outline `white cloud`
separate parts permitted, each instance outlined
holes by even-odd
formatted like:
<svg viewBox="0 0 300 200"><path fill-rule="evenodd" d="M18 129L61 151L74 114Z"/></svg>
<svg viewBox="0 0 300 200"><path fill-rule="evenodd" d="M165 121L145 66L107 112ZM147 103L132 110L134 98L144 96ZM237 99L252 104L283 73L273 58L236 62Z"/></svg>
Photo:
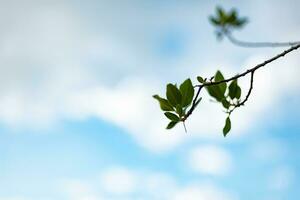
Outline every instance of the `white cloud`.
<svg viewBox="0 0 300 200"><path fill-rule="evenodd" d="M101 186L105 192L106 192L118 195L127 195L136 192L138 184L137 181L137 175L133 172L127 169L121 168L113 168L103 172L100 178Z"/></svg>
<svg viewBox="0 0 300 200"><path fill-rule="evenodd" d="M98 194L94 192L91 185L85 181L75 180L67 180L63 182L62 187L60 192L64 193L73 200L99 200L101 199Z"/></svg>
<svg viewBox="0 0 300 200"><path fill-rule="evenodd" d="M281 160L286 154L287 156L287 151L285 143L283 141L272 139L268 139L264 141L259 141L257 142L250 148L249 155L250 156L255 159L259 161L262 161L269 162Z"/></svg>
<svg viewBox="0 0 300 200"><path fill-rule="evenodd" d="M2 19L10 19L12 23L5 23L1 39L0 56L0 81L0 122L11 127L49 127L56 123L66 119L82 120L91 117L96 117L121 127L133 137L142 146L154 152L160 152L168 150L185 141L199 137L223 140L221 133L225 117L220 106L204 100L188 121L187 125L190 135L186 135L180 125L170 132L165 130L167 121L159 110L157 103L150 96L155 93L163 94L164 85L166 81L180 82L186 76L205 73L209 76L216 70L216 66L223 66L227 75L236 74L237 68L233 65L252 66L260 62L272 54L264 55L259 51L257 56L251 57L245 62L238 61L241 50L234 50L232 54L236 55L236 60L228 60L226 65L223 60L207 58L199 52L195 45L201 44L202 38L193 38L194 43L187 47L189 55L175 62L165 62L156 57L152 51L154 37L160 31L164 30L175 22L179 23L179 27L195 28L195 19L199 20L199 13L196 6L187 6L194 12L182 18L176 14L176 5L167 14L175 17L171 19L161 10L152 11L163 13L144 16L142 5L138 4L133 14L131 6L125 5L123 20L121 24L113 14L104 9L101 14L103 21L96 23L85 13L76 7L66 3L45 4L34 2L24 4L25 10L15 7L13 3L2 2ZM265 113L272 112L272 117L277 116L273 108L279 105L281 96L285 94L295 92L299 89L298 69L299 59L295 53L268 67L265 71L256 73L253 94L245 107L237 110L232 117L232 137L247 132L260 121L268 117ZM130 32L128 27L135 26L130 22L133 16L141 27L136 31ZM103 6L111 9L115 5L102 2ZM210 56L225 53L212 51ZM124 30L124 34L116 34L120 29ZM195 67L200 65L206 66L200 70ZM208 46L200 50L211 51ZM163 17L158 23L157 16ZM138 15L143 15L146 19L141 19ZM247 84L241 84L248 88Z"/></svg>
<svg viewBox="0 0 300 200"><path fill-rule="evenodd" d="M177 130L170 131L164 130L167 122L159 110L157 102L151 97L153 89L147 86L147 81L136 79L129 82L125 81L118 84L115 88L109 89L100 86L82 91L76 91L68 96L65 103L67 112L71 117L79 118L83 117L96 116L102 119L115 124L125 129L130 134L143 146L155 152L159 152L169 149L180 142L183 135L179 133L175 134Z"/></svg>
<svg viewBox="0 0 300 200"><path fill-rule="evenodd" d="M172 194L177 190L178 186L178 184L175 178L165 173L159 172L161 173L156 172L148 173L147 174L143 173L140 175L142 180L142 184L141 182L142 187L141 188L143 195L148 196L149 200L152 199L172 199Z"/></svg>
<svg viewBox="0 0 300 200"><path fill-rule="evenodd" d="M290 167L286 166L281 166L279 167L278 167L272 171L269 177L269 188L276 191L284 191L290 187L292 185L294 177L294 172Z"/></svg>
<svg viewBox="0 0 300 200"><path fill-rule="evenodd" d="M167 199L174 200L184 199L188 200L192 200L196 199L201 200L234 200L238 198L232 193L220 188L211 182L188 182L184 184L180 183L180 181L166 173L160 172L135 171L134 174L126 168L118 166L120 167L113 167L101 172L100 181L98 175L88 180L76 180L64 181L64 186L61 191L68 199L85 200L98 200L102 199L109 200L134 199L153 200Z"/></svg>
<svg viewBox="0 0 300 200"><path fill-rule="evenodd" d="M193 149L191 151L188 156L188 163L191 169L192 169L196 172L209 175L226 175L231 171L232 167L232 159L230 153L228 152L224 149L220 147L216 146L201 146Z"/></svg>
<svg viewBox="0 0 300 200"><path fill-rule="evenodd" d="M178 190L174 195L174 196L173 200L183 200L181 199L188 200L232 200L236 199L236 197L223 191L217 187L213 185L209 184L192 184L194 185L190 185Z"/></svg>
<svg viewBox="0 0 300 200"><path fill-rule="evenodd" d="M30 200L24 197L16 196L14 197L0 197L0 200Z"/></svg>

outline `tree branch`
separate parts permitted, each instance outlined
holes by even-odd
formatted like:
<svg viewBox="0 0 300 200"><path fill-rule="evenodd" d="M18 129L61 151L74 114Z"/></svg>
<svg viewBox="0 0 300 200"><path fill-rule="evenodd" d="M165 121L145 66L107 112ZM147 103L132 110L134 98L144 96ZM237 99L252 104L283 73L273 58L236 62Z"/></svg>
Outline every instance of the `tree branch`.
<svg viewBox="0 0 300 200"><path fill-rule="evenodd" d="M194 99L192 103L192 105L190 109L189 109L187 113L182 120L183 122L191 115L195 108L196 108L199 95L201 91L204 86L202 85L197 86L198 88L198 90Z"/></svg>
<svg viewBox="0 0 300 200"><path fill-rule="evenodd" d="M214 82L210 82L204 83L200 85L196 85L196 87L204 86L219 85L217 84L228 82L237 79L246 75L249 73L250 73L257 70L258 69L265 66L266 65L280 58L285 56L287 54L291 52L300 48L300 44L295 45L297 46L292 46L292 47L273 57L267 60L262 63L258 64L255 66L251 68L240 74L238 74L230 78L220 81Z"/></svg>
<svg viewBox="0 0 300 200"><path fill-rule="evenodd" d="M252 91L253 87L254 73L256 71L252 71L254 72L251 72L250 85L250 87L247 94L245 98L242 102L237 104L235 107L238 107L244 105L248 99Z"/></svg>
<svg viewBox="0 0 300 200"><path fill-rule="evenodd" d="M248 99L250 95L253 88L253 84L254 74L255 71L280 58L285 56L287 54L300 48L300 43L296 45L295 45L279 54L259 64L258 64L251 68L240 74L238 74L230 78L222 80L223 81L212 82L212 78L209 82L203 82L205 83L198 85L196 85L194 86L198 88L198 90L194 99L191 107L188 111L183 120L184 121L190 116L196 107L199 96L202 89L204 87L221 84L222 83L226 83L240 78L247 75L247 74L251 73L250 88L247 94L245 100L240 103L236 105L235 104L235 108L245 104L244 103L248 100Z"/></svg>
<svg viewBox="0 0 300 200"><path fill-rule="evenodd" d="M253 85L254 81L253 82L254 78L254 73L256 71L253 71L252 73L251 71L250 86L250 87L247 94L245 98L242 102L235 104L237 105L233 105L234 107L230 110L228 112L229 115L237 108L244 105L246 103L250 96L253 89Z"/></svg>

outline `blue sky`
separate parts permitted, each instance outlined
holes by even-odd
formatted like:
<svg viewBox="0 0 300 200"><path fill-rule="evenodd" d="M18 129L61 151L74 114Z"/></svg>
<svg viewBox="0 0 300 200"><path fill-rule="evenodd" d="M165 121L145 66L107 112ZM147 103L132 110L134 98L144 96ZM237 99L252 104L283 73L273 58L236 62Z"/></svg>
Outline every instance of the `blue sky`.
<svg viewBox="0 0 300 200"><path fill-rule="evenodd" d="M119 200L123 199L162 200L243 200L277 200L296 199L300 197L300 176L299 113L300 67L299 51L292 53L256 73L254 91L246 106L236 111L232 117L233 128L228 137L223 138L221 132L225 117L220 107L206 99L187 123L188 135L180 125L170 132L164 129L166 122L157 104L151 97L154 93L163 94L166 82L179 83L189 76L194 80L197 75L210 76L219 68L228 76L234 75L282 51L284 49L244 49L234 46L227 41L218 42L207 18L218 4L228 9L234 7L250 19L249 24L235 35L241 39L259 41L274 41L299 40L299 0L281 1L277 0L253 1L143 1L47 1L0 1L1 18L0 53L0 200ZM240 81L243 87L247 88L247 77Z"/></svg>

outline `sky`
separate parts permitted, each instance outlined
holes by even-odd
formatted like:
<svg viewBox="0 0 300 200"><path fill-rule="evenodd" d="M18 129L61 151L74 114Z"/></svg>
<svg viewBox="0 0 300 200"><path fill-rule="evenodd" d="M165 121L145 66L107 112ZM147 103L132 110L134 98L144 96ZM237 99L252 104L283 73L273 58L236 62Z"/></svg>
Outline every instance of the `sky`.
<svg viewBox="0 0 300 200"><path fill-rule="evenodd" d="M166 83L180 83L189 76L195 84L197 76L211 77L219 68L227 78L245 70L281 52L284 48L247 49L235 46L226 40L220 41L216 40L214 29L208 22L208 16L214 12L217 4L227 9L235 8L250 20L245 29L233 33L237 38L252 41L299 41L300 0L213 1L209 0L164 1L154 0L85 0L38 1L34 0L0 0L0 200L197 200L277 200L298 199L300 195L300 134L300 78L300 55L298 50L256 72L253 91L247 105L234 112L232 118L232 130L225 139L221 134L226 116L219 105L212 102L205 92L201 94L204 99L187 122L188 134L180 125L171 130L165 130L167 122L157 103L151 96L156 93L164 96ZM248 88L249 76L239 81L243 88Z"/></svg>

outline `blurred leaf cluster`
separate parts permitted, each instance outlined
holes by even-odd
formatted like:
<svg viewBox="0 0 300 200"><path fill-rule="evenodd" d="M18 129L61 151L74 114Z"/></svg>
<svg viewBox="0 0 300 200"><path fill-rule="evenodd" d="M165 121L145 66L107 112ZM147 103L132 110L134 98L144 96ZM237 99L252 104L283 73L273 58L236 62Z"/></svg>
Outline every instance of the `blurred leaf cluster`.
<svg viewBox="0 0 300 200"><path fill-rule="evenodd" d="M240 17L238 16L238 12L234 9L231 10L227 12L221 7L219 5L216 9L216 12L214 16L210 16L209 19L209 20L213 26L214 25L217 29L216 33L218 38L221 39L222 39L223 35L224 34L234 29L242 28L248 21L248 19L244 17Z"/></svg>

